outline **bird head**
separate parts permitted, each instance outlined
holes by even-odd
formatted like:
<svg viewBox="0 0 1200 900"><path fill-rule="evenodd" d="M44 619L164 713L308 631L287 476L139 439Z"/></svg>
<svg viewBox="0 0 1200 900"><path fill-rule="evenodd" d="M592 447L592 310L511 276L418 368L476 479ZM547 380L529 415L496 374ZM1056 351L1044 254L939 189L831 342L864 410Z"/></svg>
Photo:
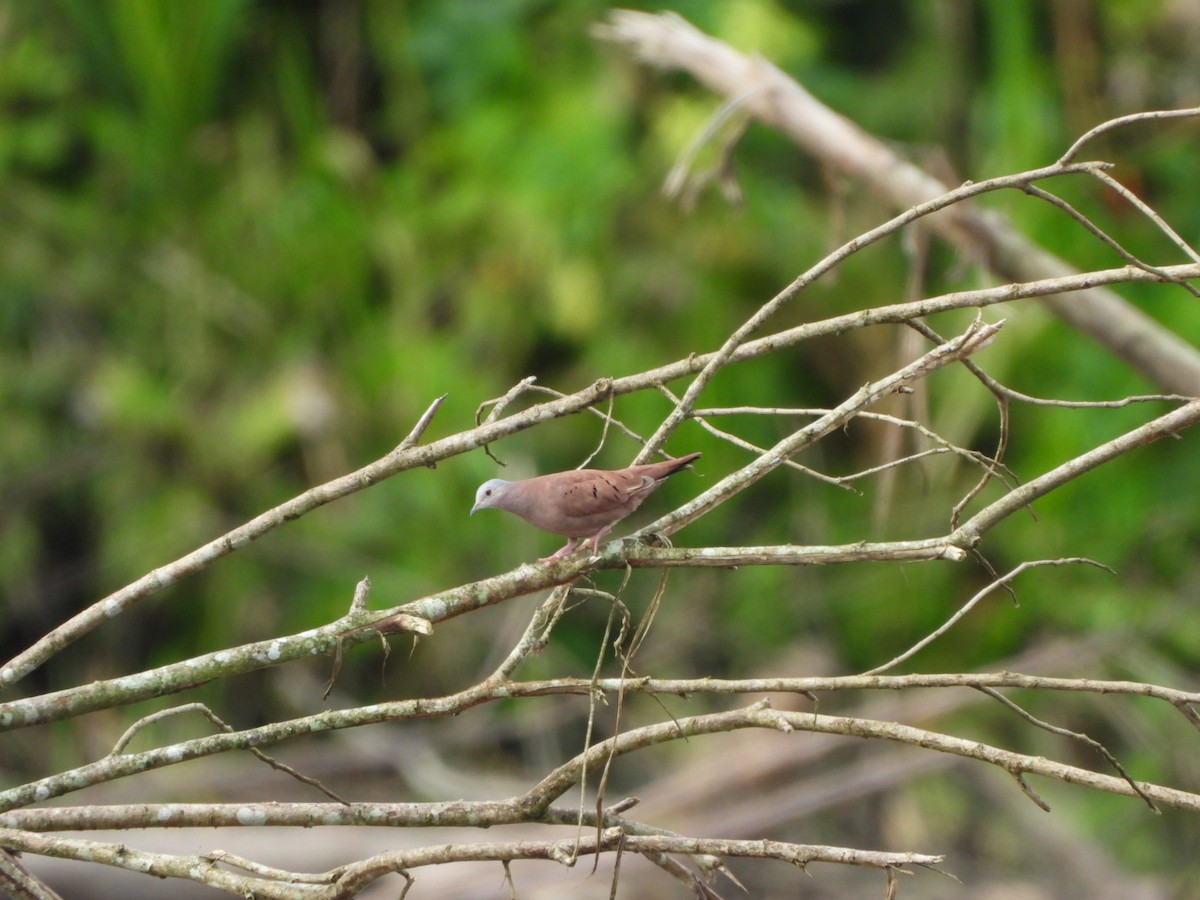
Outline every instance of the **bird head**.
<svg viewBox="0 0 1200 900"><path fill-rule="evenodd" d="M501 502L506 490L511 482L501 479L491 479L480 486L477 491L474 505L470 512L472 516L477 510L489 508L503 508Z"/></svg>

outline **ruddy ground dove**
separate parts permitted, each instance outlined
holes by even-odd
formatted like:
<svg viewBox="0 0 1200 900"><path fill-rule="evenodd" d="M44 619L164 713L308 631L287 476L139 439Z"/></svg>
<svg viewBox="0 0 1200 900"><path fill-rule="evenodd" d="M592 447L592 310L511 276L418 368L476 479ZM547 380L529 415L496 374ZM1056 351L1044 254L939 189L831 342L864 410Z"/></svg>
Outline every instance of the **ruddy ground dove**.
<svg viewBox="0 0 1200 900"><path fill-rule="evenodd" d="M634 512L641 504L666 478L685 467L703 454L697 452L679 458L614 470L580 469L549 474L518 481L492 479L479 486L471 514L481 509L493 508L511 512L540 529L570 538L566 545L547 559L556 559L571 553L582 541L591 539L593 553L598 553L599 540L619 521Z"/></svg>

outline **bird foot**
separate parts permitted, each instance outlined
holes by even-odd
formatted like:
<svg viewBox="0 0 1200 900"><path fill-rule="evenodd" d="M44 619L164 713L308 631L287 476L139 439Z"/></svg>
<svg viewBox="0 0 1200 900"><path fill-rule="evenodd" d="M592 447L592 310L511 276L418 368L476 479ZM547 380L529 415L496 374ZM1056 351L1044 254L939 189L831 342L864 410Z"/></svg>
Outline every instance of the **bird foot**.
<svg viewBox="0 0 1200 900"><path fill-rule="evenodd" d="M544 562L553 561L564 557L576 550L579 544L579 539L570 539L567 544L553 554L539 559L540 562Z"/></svg>
<svg viewBox="0 0 1200 900"><path fill-rule="evenodd" d="M600 559L599 542L611 529L609 525L590 538L571 538L566 545L550 556L542 557L539 561L544 562L556 560L569 555L577 550L581 546L587 547L589 543L592 551L589 561Z"/></svg>

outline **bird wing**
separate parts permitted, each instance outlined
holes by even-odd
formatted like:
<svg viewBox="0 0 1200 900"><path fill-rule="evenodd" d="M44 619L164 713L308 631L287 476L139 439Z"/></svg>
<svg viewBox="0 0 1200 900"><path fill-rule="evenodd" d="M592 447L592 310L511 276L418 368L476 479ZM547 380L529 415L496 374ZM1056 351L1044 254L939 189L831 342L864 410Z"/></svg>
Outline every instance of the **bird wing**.
<svg viewBox="0 0 1200 900"><path fill-rule="evenodd" d="M620 471L579 470L561 474L571 477L564 478L557 491L562 511L568 516L586 518L598 515L621 513L637 498L644 496L648 487L654 484L653 479L643 476L632 476Z"/></svg>
<svg viewBox="0 0 1200 900"><path fill-rule="evenodd" d="M591 537L629 515L671 474L698 457L699 453L678 459L614 470L583 469L554 473L507 484L503 501L498 507L510 511L543 530L573 538Z"/></svg>
<svg viewBox="0 0 1200 900"><path fill-rule="evenodd" d="M647 476L619 471L575 470L535 478L523 483L529 500L520 513L527 520L544 530L570 537L588 537L632 513L655 485L655 481Z"/></svg>

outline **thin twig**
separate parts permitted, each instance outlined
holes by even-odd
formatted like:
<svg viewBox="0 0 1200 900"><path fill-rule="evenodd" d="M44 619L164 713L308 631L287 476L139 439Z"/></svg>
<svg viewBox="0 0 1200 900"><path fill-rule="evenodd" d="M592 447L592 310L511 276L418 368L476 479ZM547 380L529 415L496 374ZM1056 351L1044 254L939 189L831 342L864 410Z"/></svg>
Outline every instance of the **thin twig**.
<svg viewBox="0 0 1200 900"><path fill-rule="evenodd" d="M1200 297L1200 290L1183 280L1172 279L1159 267L1150 265L1134 255L1081 212L1061 198L1034 185L1028 185L1023 188L1024 192L1053 205L1077 221L1095 237L1128 262L1182 287L1194 296ZM1155 213L1122 185L1106 173L1098 171L1091 173L1107 184L1144 210L1176 244L1195 261L1200 261L1194 251Z"/></svg>
<svg viewBox="0 0 1200 900"><path fill-rule="evenodd" d="M780 441L765 454L727 476L685 505L641 530L638 534L657 533L669 535L754 484L800 450L842 426L864 409L929 373L980 349L996 336L1003 323L983 324L977 320L961 334L886 377L866 385L828 414L819 418Z"/></svg>
<svg viewBox="0 0 1200 900"><path fill-rule="evenodd" d="M997 589L1007 585L1028 569L1044 566L1056 566L1072 564L1086 564L1100 568L1115 574L1110 567L1086 558L1073 557L1069 558L1027 561L1020 564L1005 575L989 584L973 596L939 627L905 651L887 662L861 674L867 676L880 674L911 658L934 641L945 634L981 601Z"/></svg>
<svg viewBox="0 0 1200 900"><path fill-rule="evenodd" d="M1158 808L1129 775L1117 759L1105 746L1088 735L1051 724L1035 716L992 687L980 686L976 689L999 702L1035 726L1051 733L1078 741L1093 749L1105 759L1146 803L1152 812L1157 814L1161 812Z"/></svg>
<svg viewBox="0 0 1200 900"><path fill-rule="evenodd" d="M692 410L690 417L709 433L745 450L761 455L769 451L733 434L717 428L707 421L706 415L711 411ZM783 465L826 483L857 493L853 487L842 483L842 479L835 476L830 476L801 464L791 459L786 459ZM680 399L663 384L657 387L673 404L680 404Z"/></svg>
<svg viewBox="0 0 1200 900"><path fill-rule="evenodd" d="M586 468L595 457L603 448L607 439L609 426L613 419L612 415L615 396L610 393L608 399L608 407L606 412L602 415L603 421L602 431L596 447L576 468L581 469Z"/></svg>
<svg viewBox="0 0 1200 900"><path fill-rule="evenodd" d="M224 733L231 733L235 730L202 703L194 702L151 714L140 719L128 728L105 757L107 759L118 756L137 733L145 728L166 718L188 713L198 713L208 720ZM305 775L254 747L247 748L259 760L305 784L312 786L332 799L346 806L350 803L326 787L318 780Z"/></svg>
<svg viewBox="0 0 1200 900"><path fill-rule="evenodd" d="M672 723L659 723L629 730L604 741L556 768L516 801L532 813L543 809L578 783L579 772L586 763L594 763L613 753L620 756L662 743L744 728L761 728L783 733L804 732L848 735L863 738L881 739L986 762L1006 770L1027 772L1124 796L1137 796L1141 791L1161 805L1200 812L1200 795L1140 781L1137 792L1123 779L1045 759L1002 749L974 740L963 739L893 722L810 713L773 710L758 702L747 708L684 718Z"/></svg>
<svg viewBox="0 0 1200 900"><path fill-rule="evenodd" d="M1092 175L1122 197L1158 227L1161 232L1179 249L1194 262L1200 262L1200 254L1189 244L1151 207L1133 192L1106 172L1094 171ZM1183 284L1196 296L1199 292L1189 285Z"/></svg>
<svg viewBox="0 0 1200 900"><path fill-rule="evenodd" d="M526 391L536 380L536 376L528 376L516 384L507 392L500 397L482 402L477 408L475 414L475 422L477 427L494 423L506 407L522 393ZM485 454L503 468L506 464L492 453L490 446L486 442L483 446ZM482 418L485 409L489 410L486 419Z"/></svg>
<svg viewBox="0 0 1200 900"><path fill-rule="evenodd" d="M1023 770L1016 768L1008 770L1023 793L1037 806L1046 812L1050 812L1051 808L1047 802L1031 787L1025 779Z"/></svg>
<svg viewBox="0 0 1200 900"><path fill-rule="evenodd" d="M485 424L469 432L441 439L431 444L395 449L385 456L358 470L308 490L178 559L151 572L90 606L44 636L32 646L0 667L0 686L15 683L72 643L114 617L181 579L197 572L280 526L333 501L364 489L399 472L420 466L429 466L441 459L487 443L540 422L586 408L611 391L612 382L602 380L570 397L544 404L520 416Z"/></svg>
<svg viewBox="0 0 1200 900"><path fill-rule="evenodd" d="M634 56L660 68L685 70L718 95L740 96L759 84L767 88L746 103L748 113L783 134L825 166L847 174L880 199L898 208L914 208L948 191L946 185L903 157L891 146L817 100L793 78L759 57L742 53L700 31L678 16L615 9L594 32L598 38L627 46ZM1200 395L1200 353L1192 345L1115 294L1093 286L1075 298L1048 298L1046 305L1073 328L1097 342L1170 392ZM1070 266L1020 234L996 216L962 203L942 215L929 217L924 224L965 253L983 261L1006 280L1020 281L1071 272ZM1081 174L1108 164L1071 162L1080 147L1096 134L1131 121L1196 114L1196 110L1141 114L1119 119L1093 130L1046 171L1064 175L1074 165ZM1049 174L1023 179L1026 184L1053 176Z"/></svg>
<svg viewBox="0 0 1200 900"><path fill-rule="evenodd" d="M1174 410L1072 459L1013 490L998 500L990 504L956 529L949 538L958 546L971 547L976 545L983 533L1017 510L1029 505L1036 499L1092 469L1135 449L1167 436L1172 436L1200 421L1200 400L1194 400Z"/></svg>
<svg viewBox="0 0 1200 900"><path fill-rule="evenodd" d="M396 451L403 451L408 450L417 445L448 395L442 394L433 401L421 416L408 435L397 446Z"/></svg>
<svg viewBox="0 0 1200 900"><path fill-rule="evenodd" d="M1153 111L1145 111L1123 116L1109 120L1094 127L1077 139L1059 159L1059 163L1067 163L1074 159L1085 145L1100 135L1129 124L1157 120L1200 116L1200 107Z"/></svg>
<svg viewBox="0 0 1200 900"><path fill-rule="evenodd" d="M610 403L607 411L601 410L594 406L588 407L584 412L601 418L604 422L605 429L613 427L634 441L640 446L645 446L646 438L633 430L620 419L612 415L612 400L620 393L625 392L616 390L614 385L614 390L610 397ZM533 385L529 390L537 392L559 399L570 396L552 388L541 385ZM666 453L661 454L665 459Z"/></svg>

